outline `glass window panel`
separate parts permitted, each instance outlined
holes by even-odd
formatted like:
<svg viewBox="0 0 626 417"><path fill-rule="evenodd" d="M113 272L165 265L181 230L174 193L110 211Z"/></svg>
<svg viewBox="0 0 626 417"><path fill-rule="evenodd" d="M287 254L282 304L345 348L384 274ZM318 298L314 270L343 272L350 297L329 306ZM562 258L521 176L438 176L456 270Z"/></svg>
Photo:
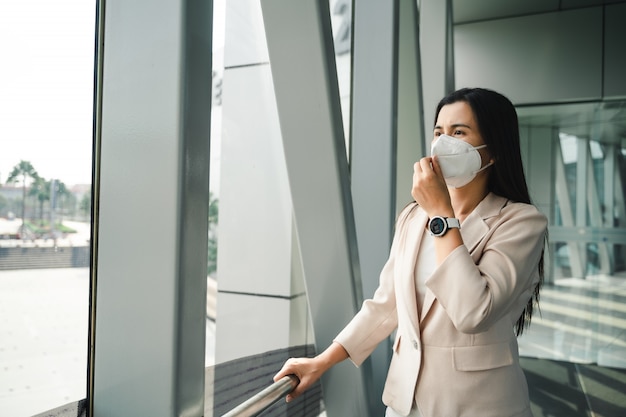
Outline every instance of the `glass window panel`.
<svg viewBox="0 0 626 417"><path fill-rule="evenodd" d="M567 194L570 200L571 215L575 218L577 200L576 199L577 164L578 152L578 144L577 137L575 136L559 133L561 149L562 161L565 177ZM559 207L565 207L562 203Z"/></svg>
<svg viewBox="0 0 626 417"><path fill-rule="evenodd" d="M0 162L0 416L33 415L86 398L88 336L92 137L95 12L96 1L5 0L0 3L0 49L3 55L0 76L0 135L3 139Z"/></svg>
<svg viewBox="0 0 626 417"><path fill-rule="evenodd" d="M261 10L258 2L227 2L220 0L214 2L213 96L211 136L210 213L207 315L205 416L220 415L243 401L242 390L252 394L271 384L271 377L288 357L313 354L311 328L297 243L291 220L291 204L269 63L258 39L264 37ZM319 391L311 390L311 395L321 396ZM284 401L273 407L285 407Z"/></svg>
<svg viewBox="0 0 626 417"><path fill-rule="evenodd" d="M589 143L590 147L591 157L594 159L603 159L604 157L604 152L602 148L602 146L598 141L592 140Z"/></svg>
<svg viewBox="0 0 626 417"><path fill-rule="evenodd" d="M520 339L521 355L626 369L625 355L626 349L622 307L626 286L624 278L626 251L625 165L624 150L609 134L614 126L607 117L606 126L576 127L576 135L561 132L558 137L562 158L555 158L556 181L554 185L555 205L555 216L550 228L551 249L549 258L551 278L542 289L540 308L541 314L533 317L533 325ZM579 166L578 161L582 146L588 146L589 157L584 167ZM581 219L577 215L577 204L585 203L584 224L580 224ZM605 132L599 140L580 140L593 132Z"/></svg>
<svg viewBox="0 0 626 417"><path fill-rule="evenodd" d="M347 154L349 155L350 120L351 98L351 46L352 24L352 0L330 0L331 21L333 32L337 71L342 113L344 132L346 143Z"/></svg>
<svg viewBox="0 0 626 417"><path fill-rule="evenodd" d="M222 133L222 95L224 68L225 7L225 0L213 0L213 25L212 76L213 80L212 87L211 126L210 151L210 173L209 218L207 270L207 320L205 366L211 368L215 362L215 325L217 310L217 263L218 239L220 168L221 142Z"/></svg>
<svg viewBox="0 0 626 417"><path fill-rule="evenodd" d="M563 163L567 165L567 164L576 163L577 159L577 137L575 136L560 132L559 134L561 146L562 155L563 159Z"/></svg>

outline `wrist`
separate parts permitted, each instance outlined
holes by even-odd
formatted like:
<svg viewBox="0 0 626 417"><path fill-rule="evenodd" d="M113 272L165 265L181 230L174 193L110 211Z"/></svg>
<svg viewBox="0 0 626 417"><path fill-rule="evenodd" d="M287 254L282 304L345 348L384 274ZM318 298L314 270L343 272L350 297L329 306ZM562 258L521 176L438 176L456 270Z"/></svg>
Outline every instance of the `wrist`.
<svg viewBox="0 0 626 417"><path fill-rule="evenodd" d="M454 218L455 216L454 210L450 207L449 206L447 207L442 207L431 210L428 212L429 218L431 218L435 216L438 216L448 218Z"/></svg>
<svg viewBox="0 0 626 417"><path fill-rule="evenodd" d="M450 229L460 229L461 227L459 219L452 217L434 216L429 219L428 228L430 232L431 236L440 237L444 236Z"/></svg>
<svg viewBox="0 0 626 417"><path fill-rule="evenodd" d="M326 370L345 359L349 356L343 345L335 341L327 348L327 349L315 357L316 360L319 366L325 370Z"/></svg>

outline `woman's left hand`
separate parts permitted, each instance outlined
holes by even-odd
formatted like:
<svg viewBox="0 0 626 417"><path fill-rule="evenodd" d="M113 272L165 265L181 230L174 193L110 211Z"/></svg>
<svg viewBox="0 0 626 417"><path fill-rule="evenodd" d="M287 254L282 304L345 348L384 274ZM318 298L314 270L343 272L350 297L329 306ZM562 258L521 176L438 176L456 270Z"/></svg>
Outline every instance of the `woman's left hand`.
<svg viewBox="0 0 626 417"><path fill-rule="evenodd" d="M427 156L414 164L414 170L412 190L412 195L415 200L428 214L431 217L436 215L450 217L454 216L449 192L436 157Z"/></svg>

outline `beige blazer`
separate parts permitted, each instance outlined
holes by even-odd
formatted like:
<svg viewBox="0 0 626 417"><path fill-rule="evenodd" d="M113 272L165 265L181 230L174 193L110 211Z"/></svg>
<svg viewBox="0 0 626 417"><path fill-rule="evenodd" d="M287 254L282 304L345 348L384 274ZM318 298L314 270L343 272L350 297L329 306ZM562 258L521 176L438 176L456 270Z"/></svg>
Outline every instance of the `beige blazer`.
<svg viewBox="0 0 626 417"><path fill-rule="evenodd" d="M526 379L519 365L517 342L513 328L528 301L539 278L537 266L543 247L547 224L546 217L531 205L512 202L490 193L462 223L461 232L465 245L457 248L439 265L426 283L427 289L424 302L418 313L415 277L416 259L423 232L426 234L427 214L415 204L410 205L399 216L389 258L380 275L380 284L372 299L365 301L360 311L335 339L346 349L352 361L358 366L366 359L380 342L397 330L391 360L383 394L383 403L406 416L415 401L423 417L504 417L531 416Z"/></svg>

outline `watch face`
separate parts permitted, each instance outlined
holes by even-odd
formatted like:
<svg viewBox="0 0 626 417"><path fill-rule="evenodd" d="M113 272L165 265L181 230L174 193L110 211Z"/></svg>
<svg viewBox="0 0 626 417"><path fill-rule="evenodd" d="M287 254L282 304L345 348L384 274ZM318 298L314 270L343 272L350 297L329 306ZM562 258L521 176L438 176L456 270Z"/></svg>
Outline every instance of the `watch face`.
<svg viewBox="0 0 626 417"><path fill-rule="evenodd" d="M443 219L439 217L433 217L430 223L430 230L433 235L439 235L445 231L445 223Z"/></svg>

